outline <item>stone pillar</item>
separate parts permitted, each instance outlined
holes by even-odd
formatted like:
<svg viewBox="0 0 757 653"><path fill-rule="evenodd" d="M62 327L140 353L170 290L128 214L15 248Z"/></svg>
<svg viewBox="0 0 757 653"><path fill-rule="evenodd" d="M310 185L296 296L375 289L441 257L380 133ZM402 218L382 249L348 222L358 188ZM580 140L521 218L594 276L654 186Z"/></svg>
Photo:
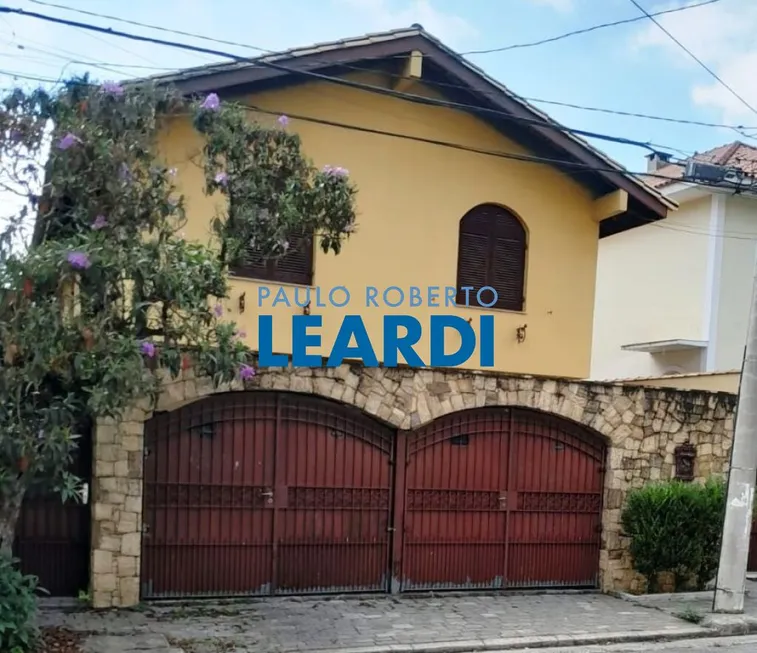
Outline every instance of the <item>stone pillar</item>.
<svg viewBox="0 0 757 653"><path fill-rule="evenodd" d="M93 608L129 607L139 603L139 580L141 545L144 411L133 410L119 424L111 420L98 421L94 434L92 493L92 537L91 591Z"/></svg>

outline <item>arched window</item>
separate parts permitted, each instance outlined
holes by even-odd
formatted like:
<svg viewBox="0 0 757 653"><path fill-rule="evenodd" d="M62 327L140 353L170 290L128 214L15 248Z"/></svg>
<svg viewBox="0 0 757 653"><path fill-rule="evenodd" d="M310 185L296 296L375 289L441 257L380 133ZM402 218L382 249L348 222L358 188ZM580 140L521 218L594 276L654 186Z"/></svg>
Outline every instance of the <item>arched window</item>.
<svg viewBox="0 0 757 653"><path fill-rule="evenodd" d="M498 301L492 308L519 311L523 310L527 240L525 227L518 217L502 207L489 204L475 206L460 221L458 252L457 285L458 291L457 304L465 305L465 293L461 291L461 287L472 287L470 305L474 303L475 292L486 285L494 288L498 294ZM483 293L482 300L487 302L491 300L490 293Z"/></svg>

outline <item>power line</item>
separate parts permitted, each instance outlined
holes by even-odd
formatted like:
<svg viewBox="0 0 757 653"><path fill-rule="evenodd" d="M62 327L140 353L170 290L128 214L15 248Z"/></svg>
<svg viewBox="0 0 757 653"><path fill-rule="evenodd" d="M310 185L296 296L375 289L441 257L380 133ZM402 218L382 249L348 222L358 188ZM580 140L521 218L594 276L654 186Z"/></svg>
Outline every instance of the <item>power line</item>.
<svg viewBox="0 0 757 653"><path fill-rule="evenodd" d="M605 170L583 164L490 150L485 150L464 145L404 134L369 128L308 116L288 113L291 119L337 128L374 135L396 138L499 158L531 163L552 165L557 167L565 166L583 170ZM713 232L688 229L648 219L643 219L649 225L657 228L689 234L739 240L757 240L757 235L746 232ZM239 106L250 112L278 116L285 112L244 105ZM5 70L0 70L0 74L13 75L33 80L55 82L60 80L20 74ZM631 176L658 178L670 181L669 177L652 173L628 172ZM718 186L697 181L679 180L690 185L711 189ZM88 84L93 87L98 85Z"/></svg>
<svg viewBox="0 0 757 653"><path fill-rule="evenodd" d="M264 49L236 42L204 36L189 32L162 27L87 10L79 9L41 0L28 0L32 3L85 15L101 18L135 26L158 30L168 33L210 41L220 44L258 50L262 52L271 52ZM485 54L502 52L539 46L583 34L607 28L636 22L644 19L644 16L631 18L599 24L536 41L520 43L496 48L463 52L460 54ZM658 16L675 13L715 3L722 0L706 0L697 3L660 11L651 15Z"/></svg>
<svg viewBox="0 0 757 653"><path fill-rule="evenodd" d="M594 139L639 147L655 152L661 149L674 149L633 140L589 131L569 128L553 122L516 116L504 111L462 103L452 102L363 83L310 71L299 70L279 63L263 60L255 60L252 64L359 90L402 99L420 104L447 108L498 116L510 121L523 123ZM223 51L172 41L134 34L86 23L78 22L20 9L0 6L0 13L16 14L77 28L119 37L227 58L250 64L249 58Z"/></svg>
<svg viewBox="0 0 757 653"><path fill-rule="evenodd" d="M615 168L594 166L582 163L529 155L524 155L500 151L483 149L456 143L355 125L315 117L289 113L285 111L275 111L249 105L240 105L243 109L255 113L260 113L277 116L286 113L290 118L306 122L358 132L390 137L459 150L499 158L519 161L528 163L545 164L560 168L567 168L582 171L605 172L620 172ZM0 70L0 74L36 81L57 83L62 80L46 77L36 76L5 70ZM635 172L625 170L623 174L642 179L658 179L670 181L670 177L652 172ZM711 188L719 186L699 181L682 179L681 182L700 187ZM734 193L738 191L734 187Z"/></svg>
<svg viewBox="0 0 757 653"><path fill-rule="evenodd" d="M631 117L680 124L713 128L719 128L740 130L749 129L757 129L757 127L751 127L743 125L734 125L692 120L673 117L631 112L590 106L523 96L522 99L531 102L559 106L593 112L598 112L627 117Z"/></svg>
<svg viewBox="0 0 757 653"><path fill-rule="evenodd" d="M631 3L660 29L664 33L681 49L720 84L753 113L757 116L757 110L721 78L718 75L672 34L651 14L638 3L637 0L630 0Z"/></svg>
<svg viewBox="0 0 757 653"><path fill-rule="evenodd" d="M124 74L122 70L117 69L132 69L149 70L167 72L176 71L179 69L162 66L150 66L138 64L124 64L120 63L78 58L83 56L79 53L65 50L61 48L59 52L20 43L9 42L5 45L27 52L36 52L57 59L66 61L69 64L90 66L120 75ZM49 60L37 59L32 59L27 57L24 61L31 61L52 66L57 65ZM11 53L5 54L0 53L0 56L18 56ZM34 43L34 41L27 39L30 43Z"/></svg>
<svg viewBox="0 0 757 653"><path fill-rule="evenodd" d="M670 177L648 172L635 172L609 167L593 166L585 163L577 162L477 148L461 144L355 125L325 119L279 111L275 111L251 105L239 105L245 110L252 112L278 116L284 113L291 119L358 132L390 137L417 142L506 159L538 164L544 164L583 171L622 173L629 176L643 178L657 178L669 181ZM0 74L23 79L45 82L60 82L60 80L0 69ZM699 182L685 182L695 185L712 187L712 185ZM96 87L94 83L88 86Z"/></svg>
<svg viewBox="0 0 757 653"><path fill-rule="evenodd" d="M682 119L673 117L631 112L600 107L589 106L571 103L517 95L518 99L528 103L545 104L607 114L702 127L740 130L741 129L757 129L757 127L750 127L742 125L733 125ZM28 46L18 45L20 49L40 52L56 58L63 59L73 64L88 65L113 72L114 68L151 70L177 73L179 69L161 66L149 66L102 61L96 61L73 58L47 50ZM467 89L466 85L427 79L423 79L423 83L432 87L462 89ZM662 145L649 142L650 146L674 151L688 157L695 153L668 145ZM347 69L364 72L376 72L371 68L342 64ZM389 78L402 79L403 75L384 72ZM481 93L487 96L495 96L496 92ZM74 57L81 57L79 53L69 53ZM48 66L50 62L41 62Z"/></svg>
<svg viewBox="0 0 757 653"><path fill-rule="evenodd" d="M141 27L162 32L184 36L200 40L238 47L268 54L276 54L276 52L268 49L248 44L216 38L206 35L174 29L97 12L69 7L42 0L28 0L36 4ZM718 123L704 122L603 108L528 97L519 96L523 101L566 107L576 109L644 119L706 127L740 129L757 129L740 125L726 125ZM477 52L492 52L525 47L531 47L602 28L642 20L646 17L636 17L631 19L597 25L541 41L510 46L503 49L483 50ZM714 3L722 0L705 0L707 1L650 14L655 16L674 13ZM444 88L466 88L461 84L428 80L424 80L424 83ZM373 72L371 68L349 65L343 65L350 70ZM104 65L116 67L120 65L100 62ZM403 75L389 74L390 77L401 78ZM471 54L476 52L461 53Z"/></svg>
<svg viewBox="0 0 757 653"><path fill-rule="evenodd" d="M502 47L487 49L469 51L461 53L466 55L477 54L486 54L504 52L514 50L539 46L559 41L571 37L593 32L602 29L633 23L644 19L644 17L634 17L600 24L572 31L551 37L534 41L521 43ZM675 13L719 2L722 0L705 0L702 2L683 6L657 12L651 15L658 16ZM34 2L38 0L30 0Z"/></svg>
<svg viewBox="0 0 757 653"><path fill-rule="evenodd" d="M497 116L512 122L528 124L584 137L631 146L640 147L654 153L668 149L685 155L689 154L670 146L641 141L584 130L570 128L552 121L515 116L505 111L407 93L310 71L300 71L278 63L256 60L255 64L360 90L397 98L425 105L438 106L481 114L487 114ZM0 13L17 13L57 23L140 41L148 42L230 58L236 61L249 62L247 58L231 53L160 39L122 32L85 23L76 22L17 9L0 7ZM606 155L597 153L606 160Z"/></svg>

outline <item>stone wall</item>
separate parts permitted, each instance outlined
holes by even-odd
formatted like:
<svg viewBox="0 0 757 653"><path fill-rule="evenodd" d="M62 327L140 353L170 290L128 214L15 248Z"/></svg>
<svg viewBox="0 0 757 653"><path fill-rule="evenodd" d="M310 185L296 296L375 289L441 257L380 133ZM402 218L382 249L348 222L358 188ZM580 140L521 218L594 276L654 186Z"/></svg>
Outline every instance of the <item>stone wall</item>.
<svg viewBox="0 0 757 653"><path fill-rule="evenodd" d="M602 590L639 590L639 578L633 573L625 539L621 534L620 513L627 491L650 480L668 479L674 476L674 448L686 441L698 447L694 473L698 479L726 472L733 427L734 395L528 377L516 377L458 370L366 369L350 364L335 368L266 369L244 387L239 381L216 389L205 379L196 379L190 371L166 387L157 405L158 410L172 410L215 392L270 389L319 395L352 405L400 429L411 429L454 411L485 406L516 406L542 410L582 424L608 443L600 569ZM144 407L135 409L119 424L100 423L96 429L93 489L93 601L96 608L134 605L138 600L141 526L143 424L152 414Z"/></svg>

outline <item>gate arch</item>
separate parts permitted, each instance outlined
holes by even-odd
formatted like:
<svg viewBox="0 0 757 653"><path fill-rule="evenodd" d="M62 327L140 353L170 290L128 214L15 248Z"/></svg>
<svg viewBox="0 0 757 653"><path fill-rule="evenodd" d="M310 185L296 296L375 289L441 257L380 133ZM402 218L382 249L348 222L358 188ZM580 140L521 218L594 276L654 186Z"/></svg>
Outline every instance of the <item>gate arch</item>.
<svg viewBox="0 0 757 653"><path fill-rule="evenodd" d="M144 498L144 528L141 577L143 597L261 595L314 592L381 591L387 590L395 431L353 407L310 395L271 391L253 391L214 395L171 412L157 414L145 423Z"/></svg>
<svg viewBox="0 0 757 653"><path fill-rule="evenodd" d="M408 434L407 441L399 454L404 460L403 546L398 564L400 590L500 588L596 587L598 579L602 502L606 445L602 437L569 420L531 409L515 407L485 407L445 415Z"/></svg>

